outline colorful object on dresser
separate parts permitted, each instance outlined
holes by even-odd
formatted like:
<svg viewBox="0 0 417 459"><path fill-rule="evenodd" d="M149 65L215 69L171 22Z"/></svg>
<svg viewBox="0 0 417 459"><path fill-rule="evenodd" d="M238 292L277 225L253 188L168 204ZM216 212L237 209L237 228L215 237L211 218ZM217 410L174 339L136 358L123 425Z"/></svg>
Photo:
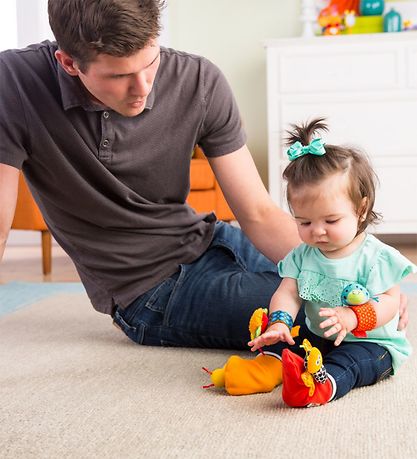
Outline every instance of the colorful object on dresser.
<svg viewBox="0 0 417 459"><path fill-rule="evenodd" d="M282 382L282 366L281 361L275 356L261 353L255 359L244 359L236 355L232 355L227 361L223 367L211 371L205 367L201 368L210 375L211 384L201 386L205 389L211 387L224 388L229 395L246 395L271 391ZM268 325L268 309L264 308L258 308L253 313L249 321L249 331L251 340L261 335L266 329ZM299 326L291 328L291 336L297 337L299 332Z"/></svg>
<svg viewBox="0 0 417 459"><path fill-rule="evenodd" d="M320 26L322 35L338 35L341 33L350 33L350 32L356 21L356 17L359 12L359 0L331 0L327 6L320 11L317 20L319 26Z"/></svg>
<svg viewBox="0 0 417 459"><path fill-rule="evenodd" d="M284 401L288 406L295 407L306 407L326 404L331 399L333 390L332 384L328 376L323 364L321 353L317 348L312 346L308 340L304 338L302 346L306 352L305 359L285 348L282 355L283 373L283 383L282 396Z"/></svg>
<svg viewBox="0 0 417 459"><path fill-rule="evenodd" d="M383 23L384 25L384 32L389 33L397 32L401 32L402 28L402 19L400 13L395 10L392 7L391 10L384 15Z"/></svg>
<svg viewBox="0 0 417 459"><path fill-rule="evenodd" d="M360 0L359 7L359 12L361 16L381 16L383 13L385 4L384 0Z"/></svg>
<svg viewBox="0 0 417 459"><path fill-rule="evenodd" d="M344 288L341 295L341 301L343 305L351 307L357 318L358 324L356 328L351 332L355 337L363 338L367 336L366 331L371 330L376 327L376 313L374 307L368 302L371 298L369 291L365 287L358 283L351 283ZM378 301L378 297L372 297L373 300Z"/></svg>
<svg viewBox="0 0 417 459"><path fill-rule="evenodd" d="M322 13L328 13L334 11L335 11L341 14L347 10L353 10L357 15L359 12L359 6L360 0L330 0L330 1L327 5L321 12Z"/></svg>

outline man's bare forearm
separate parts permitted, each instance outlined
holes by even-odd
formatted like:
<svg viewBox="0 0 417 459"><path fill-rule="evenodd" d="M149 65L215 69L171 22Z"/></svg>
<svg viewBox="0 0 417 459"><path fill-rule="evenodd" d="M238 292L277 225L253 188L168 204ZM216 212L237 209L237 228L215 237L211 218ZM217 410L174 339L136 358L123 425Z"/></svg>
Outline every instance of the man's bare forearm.
<svg viewBox="0 0 417 459"><path fill-rule="evenodd" d="M292 216L275 206L271 206L270 208L266 209L264 213L260 215L260 218L252 221L246 221L242 225L242 229L255 245L263 254L276 263L287 255L290 251L301 243L298 233L296 225Z"/></svg>
<svg viewBox="0 0 417 459"><path fill-rule="evenodd" d="M0 262L2 261L5 248L5 242L0 242Z"/></svg>
<svg viewBox="0 0 417 459"><path fill-rule="evenodd" d="M11 166L3 164L0 164L0 261L2 260L6 243L12 223L15 211L17 199L19 174L19 170Z"/></svg>

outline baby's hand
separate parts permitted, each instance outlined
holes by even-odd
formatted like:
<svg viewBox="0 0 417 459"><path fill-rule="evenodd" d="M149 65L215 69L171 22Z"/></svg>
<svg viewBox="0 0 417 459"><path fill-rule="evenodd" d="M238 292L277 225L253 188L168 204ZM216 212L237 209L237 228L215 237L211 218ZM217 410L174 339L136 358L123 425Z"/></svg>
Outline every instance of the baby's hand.
<svg viewBox="0 0 417 459"><path fill-rule="evenodd" d="M347 334L357 326L357 321L356 316L352 310L348 307L338 307L334 308L321 308L319 312L319 316L328 318L319 324L321 329L328 328L324 333L324 337L329 337L337 333L337 336L333 345L338 346L343 341Z"/></svg>
<svg viewBox="0 0 417 459"><path fill-rule="evenodd" d="M269 327L262 335L247 343L251 347L251 351L254 352L259 349L265 346L271 345L281 341L284 341L293 346L295 343L290 333L290 331L286 325L281 323L275 323Z"/></svg>

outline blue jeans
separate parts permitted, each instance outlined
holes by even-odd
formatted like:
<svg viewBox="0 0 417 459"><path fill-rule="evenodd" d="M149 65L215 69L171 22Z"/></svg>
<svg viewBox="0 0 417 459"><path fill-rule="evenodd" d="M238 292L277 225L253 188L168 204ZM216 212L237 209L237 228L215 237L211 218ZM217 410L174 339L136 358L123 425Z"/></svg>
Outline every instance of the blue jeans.
<svg viewBox="0 0 417 459"><path fill-rule="evenodd" d="M276 265L258 251L241 230L223 222L217 222L212 242L207 251L191 264L183 264L175 274L139 297L125 309L117 308L114 314L114 321L132 340L140 344L213 348L248 349L247 343L249 339L248 323L251 315L256 308L269 306L270 300L281 280L278 275Z"/></svg>
<svg viewBox="0 0 417 459"><path fill-rule="evenodd" d="M285 343L279 343L268 348L267 350L281 355L283 349L287 347L293 352L305 358L305 350L299 347L305 337L307 338L313 346L317 347L322 353L324 365L328 374L332 376L336 383L337 388L334 399L341 398L354 388L372 385L391 375L393 370L391 355L387 349L377 344L364 340L360 342L342 342L337 348L332 341L320 337L312 333L303 322L299 320L300 325L299 336L294 339L295 345L289 346Z"/></svg>

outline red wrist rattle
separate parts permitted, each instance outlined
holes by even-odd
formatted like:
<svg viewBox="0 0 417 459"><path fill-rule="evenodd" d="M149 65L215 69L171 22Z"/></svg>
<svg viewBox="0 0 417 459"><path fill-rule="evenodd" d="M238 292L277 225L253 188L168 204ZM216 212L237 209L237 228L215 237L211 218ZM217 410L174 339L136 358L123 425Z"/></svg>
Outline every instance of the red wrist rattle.
<svg viewBox="0 0 417 459"><path fill-rule="evenodd" d="M366 331L372 330L376 327L377 319L376 312L373 306L369 303L365 303L365 304L357 306L351 306L350 309L355 313L358 322L357 327L353 330L351 332L354 336L362 338L367 336Z"/></svg>

